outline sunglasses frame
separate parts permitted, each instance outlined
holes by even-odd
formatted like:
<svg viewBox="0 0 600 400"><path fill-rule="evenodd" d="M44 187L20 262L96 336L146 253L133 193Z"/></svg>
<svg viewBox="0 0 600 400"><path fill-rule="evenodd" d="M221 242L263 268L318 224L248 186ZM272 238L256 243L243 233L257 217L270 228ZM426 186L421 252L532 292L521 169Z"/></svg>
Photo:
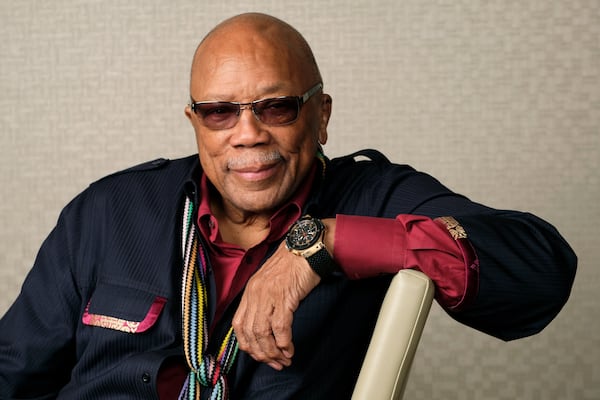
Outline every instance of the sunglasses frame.
<svg viewBox="0 0 600 400"><path fill-rule="evenodd" d="M291 124L298 120L302 106L315 94L323 88L323 84L319 82L312 87L303 94L299 96L282 96L278 97L261 99L246 103L222 101L204 101L196 102L191 96L189 106L205 127L214 130L220 130L229 129L235 126L239 120L241 113L244 109L251 109L252 113L257 120L265 125L274 126L283 126ZM297 111L296 116L293 120L278 124L270 124L262 120L261 119L261 114L257 112L255 105L271 101L283 100L284 99L292 99L296 100L297 106ZM212 104L216 105L221 104L237 107L236 117L235 121L231 126L227 125L221 128L216 128L208 126L205 123L204 117L200 112L199 106L210 105Z"/></svg>

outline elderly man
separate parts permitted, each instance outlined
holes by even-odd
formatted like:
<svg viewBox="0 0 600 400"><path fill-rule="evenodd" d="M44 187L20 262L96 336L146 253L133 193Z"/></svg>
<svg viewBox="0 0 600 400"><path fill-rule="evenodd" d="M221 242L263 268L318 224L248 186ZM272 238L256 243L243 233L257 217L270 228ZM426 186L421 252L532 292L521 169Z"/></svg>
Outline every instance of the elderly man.
<svg viewBox="0 0 600 400"><path fill-rule="evenodd" d="M575 273L576 256L554 228L531 214L490 209L450 191L433 178L406 166L395 165L372 149L329 161L322 153L333 100L324 92L320 73L309 46L297 31L278 19L260 14L243 14L221 23L200 43L193 60L190 87L191 102L184 110L195 131L199 154L180 160L157 160L96 181L64 209L56 227L45 242L17 300L0 322L0 398L128 398L349 399L390 277L402 268L418 268L435 280L437 300L454 319L506 341L536 333L549 323L567 300Z"/></svg>

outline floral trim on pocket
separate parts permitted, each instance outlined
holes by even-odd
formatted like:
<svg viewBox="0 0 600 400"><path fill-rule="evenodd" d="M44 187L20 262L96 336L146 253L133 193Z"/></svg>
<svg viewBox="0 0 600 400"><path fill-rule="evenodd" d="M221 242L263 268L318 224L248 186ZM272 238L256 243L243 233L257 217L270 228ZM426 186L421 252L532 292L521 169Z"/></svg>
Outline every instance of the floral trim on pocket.
<svg viewBox="0 0 600 400"><path fill-rule="evenodd" d="M128 333L139 333L144 332L154 325L164 306L167 300L166 298L158 296L155 299L148 312L142 321L130 321L106 315L94 314L89 313L89 309L90 303L88 303L85 310L81 321L86 325L99 327L116 330Z"/></svg>

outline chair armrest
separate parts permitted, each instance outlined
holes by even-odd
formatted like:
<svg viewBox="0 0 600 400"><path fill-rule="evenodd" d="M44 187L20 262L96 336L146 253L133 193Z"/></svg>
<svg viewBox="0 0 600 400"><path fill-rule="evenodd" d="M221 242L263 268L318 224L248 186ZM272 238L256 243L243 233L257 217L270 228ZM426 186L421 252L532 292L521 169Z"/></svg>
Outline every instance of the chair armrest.
<svg viewBox="0 0 600 400"><path fill-rule="evenodd" d="M411 365L427 318L432 304L434 293L434 283L424 274L414 270L401 270L392 280L385 296L369 346L352 396L352 400L381 399L399 400L403 395Z"/></svg>

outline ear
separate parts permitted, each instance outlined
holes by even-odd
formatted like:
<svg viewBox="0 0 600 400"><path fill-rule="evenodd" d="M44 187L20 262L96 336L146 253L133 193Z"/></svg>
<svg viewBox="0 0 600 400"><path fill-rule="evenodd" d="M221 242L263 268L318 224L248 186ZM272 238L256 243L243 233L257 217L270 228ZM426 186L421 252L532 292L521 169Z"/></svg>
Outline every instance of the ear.
<svg viewBox="0 0 600 400"><path fill-rule="evenodd" d="M184 112L187 118L192 122L192 113L193 113L191 109L190 105L186 105Z"/></svg>
<svg viewBox="0 0 600 400"><path fill-rule="evenodd" d="M319 143L322 145L326 144L328 137L327 128L329 120L331 115L332 109L332 99L330 95L326 94L321 94L321 118L319 130Z"/></svg>

